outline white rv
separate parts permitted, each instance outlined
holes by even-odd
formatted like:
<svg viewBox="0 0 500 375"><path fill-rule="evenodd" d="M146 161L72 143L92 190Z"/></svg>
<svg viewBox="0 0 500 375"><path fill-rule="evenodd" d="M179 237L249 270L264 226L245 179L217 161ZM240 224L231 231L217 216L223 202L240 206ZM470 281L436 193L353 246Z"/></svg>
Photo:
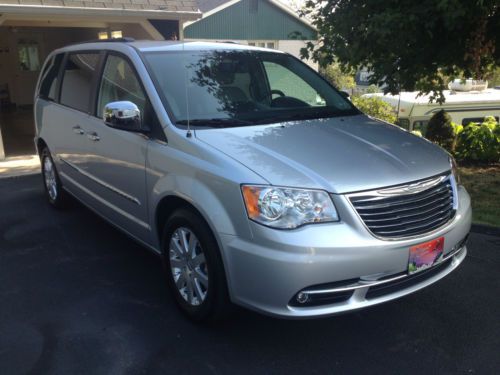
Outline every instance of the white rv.
<svg viewBox="0 0 500 375"><path fill-rule="evenodd" d="M471 122L482 122L485 116L494 116L498 122L500 115L500 90L496 89L486 89L481 91L454 91L448 90L444 91L445 101L442 105L435 103L429 103L429 96L418 96L418 92L402 92L401 95L384 95L381 93L363 95L363 97L379 97L392 106L396 112L399 110L398 117L398 124L408 130L418 130L425 134L428 122L432 115L443 109L451 116L453 122L460 124L465 125Z"/></svg>

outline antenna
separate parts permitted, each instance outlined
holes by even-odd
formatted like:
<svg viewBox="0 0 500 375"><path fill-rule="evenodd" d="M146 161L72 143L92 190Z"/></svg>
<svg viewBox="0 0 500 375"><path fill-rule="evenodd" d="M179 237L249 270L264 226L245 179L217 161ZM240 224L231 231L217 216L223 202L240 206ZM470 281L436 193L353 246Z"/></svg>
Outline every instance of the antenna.
<svg viewBox="0 0 500 375"><path fill-rule="evenodd" d="M192 134L191 135L190 122L189 106L188 97L188 86L187 88L188 82L188 73L186 64L185 51L185 42L183 39L182 44L182 51L183 59L182 59L184 67L185 75L185 94L186 110L187 130L186 136L187 138L191 138Z"/></svg>
<svg viewBox="0 0 500 375"><path fill-rule="evenodd" d="M396 118L396 122L400 121L399 120L400 107L401 95L401 86L399 86L398 92L399 90L398 96L399 94L398 100L397 111Z"/></svg>

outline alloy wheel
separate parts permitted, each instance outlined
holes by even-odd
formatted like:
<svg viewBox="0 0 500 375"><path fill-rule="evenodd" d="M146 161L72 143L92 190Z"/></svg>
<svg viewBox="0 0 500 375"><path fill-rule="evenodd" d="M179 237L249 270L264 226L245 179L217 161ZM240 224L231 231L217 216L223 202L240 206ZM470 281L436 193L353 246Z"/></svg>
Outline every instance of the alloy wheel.
<svg viewBox="0 0 500 375"><path fill-rule="evenodd" d="M199 241L193 231L185 227L180 227L175 230L171 236L169 248L169 256L171 272L176 288L184 300L191 306L197 306L203 303L206 298L209 286L207 265L204 252Z"/></svg>
<svg viewBox="0 0 500 375"><path fill-rule="evenodd" d="M43 162L44 174L44 179L47 191L51 200L55 201L57 197L58 193L57 188L57 181L56 177L55 168L52 161L50 157L45 157Z"/></svg>

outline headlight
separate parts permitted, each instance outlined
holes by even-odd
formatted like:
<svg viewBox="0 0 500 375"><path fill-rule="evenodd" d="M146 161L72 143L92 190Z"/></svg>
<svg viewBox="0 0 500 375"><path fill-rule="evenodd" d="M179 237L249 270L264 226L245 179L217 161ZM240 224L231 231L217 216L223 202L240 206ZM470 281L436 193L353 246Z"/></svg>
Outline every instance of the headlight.
<svg viewBox="0 0 500 375"><path fill-rule="evenodd" d="M458 167L454 158L450 156L449 158L451 170L457 184L457 185L461 184L459 172Z"/></svg>
<svg viewBox="0 0 500 375"><path fill-rule="evenodd" d="M247 185L242 185L242 191L248 215L250 219L267 226L284 229L292 229L308 223L334 222L339 220L337 212L329 195L324 191L275 187L269 186Z"/></svg>

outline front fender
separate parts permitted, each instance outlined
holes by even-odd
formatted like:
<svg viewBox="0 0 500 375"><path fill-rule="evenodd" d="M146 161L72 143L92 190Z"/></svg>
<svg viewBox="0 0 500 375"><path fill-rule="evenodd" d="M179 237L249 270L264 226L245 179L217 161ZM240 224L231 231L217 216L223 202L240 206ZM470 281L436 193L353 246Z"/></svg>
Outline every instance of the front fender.
<svg viewBox="0 0 500 375"><path fill-rule="evenodd" d="M218 241L219 234L240 236L251 239L251 232L240 188L240 181L262 181L259 177L240 164L212 149L203 149L204 145L200 142L202 146L196 148L196 153L191 150L187 152L171 146L153 145L148 149L148 161L147 176L149 195L149 215L153 233L158 234L161 229L156 226L157 209L161 201L167 197L176 197L184 200L196 208L209 225ZM157 236L155 245L159 245Z"/></svg>

